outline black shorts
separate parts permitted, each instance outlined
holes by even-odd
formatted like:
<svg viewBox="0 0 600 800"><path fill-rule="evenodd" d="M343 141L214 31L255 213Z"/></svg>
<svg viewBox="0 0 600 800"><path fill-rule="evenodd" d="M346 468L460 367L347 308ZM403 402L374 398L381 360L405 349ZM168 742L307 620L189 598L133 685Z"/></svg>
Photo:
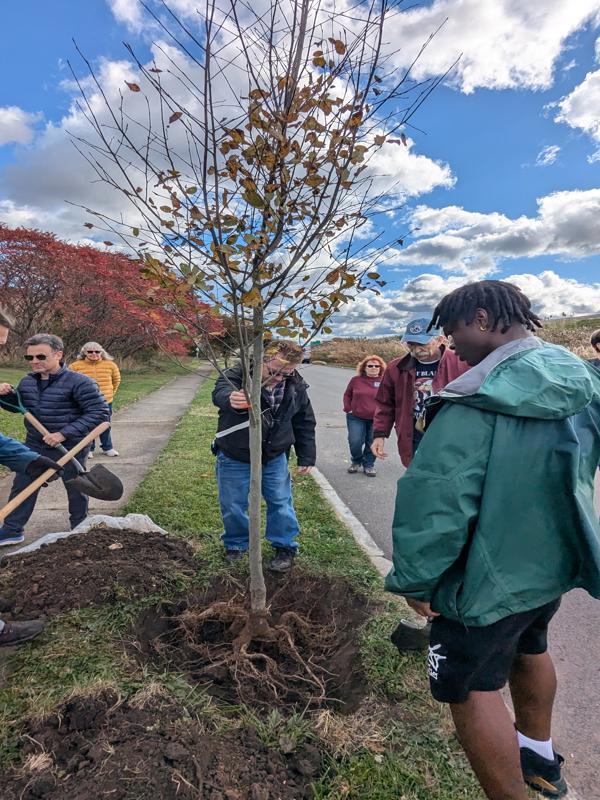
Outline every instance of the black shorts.
<svg viewBox="0 0 600 800"><path fill-rule="evenodd" d="M452 704L466 702L470 691L497 691L506 684L513 663L517 654L536 655L546 652L548 624L560 606L559 598L531 611L514 614L488 626L478 627L468 627L440 616L435 618L432 624L428 657L428 669L432 695L438 701Z"/></svg>

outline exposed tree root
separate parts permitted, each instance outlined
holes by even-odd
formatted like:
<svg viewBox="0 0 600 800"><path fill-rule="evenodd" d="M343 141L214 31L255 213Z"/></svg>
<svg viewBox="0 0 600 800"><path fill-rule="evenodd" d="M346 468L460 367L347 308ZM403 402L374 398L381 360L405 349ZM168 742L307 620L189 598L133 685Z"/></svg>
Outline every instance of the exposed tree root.
<svg viewBox="0 0 600 800"><path fill-rule="evenodd" d="M294 611L286 611L276 618L268 611L256 613L245 608L240 598L235 597L227 602L215 602L203 610L188 608L172 620L183 638L188 656L185 667L194 670L195 677L213 680L227 673L236 685L240 698L262 696L266 702L284 703L292 700L308 706L320 705L326 698L326 686L327 670L311 661L316 644L320 651L326 650L335 633L335 626L315 629L307 619Z"/></svg>

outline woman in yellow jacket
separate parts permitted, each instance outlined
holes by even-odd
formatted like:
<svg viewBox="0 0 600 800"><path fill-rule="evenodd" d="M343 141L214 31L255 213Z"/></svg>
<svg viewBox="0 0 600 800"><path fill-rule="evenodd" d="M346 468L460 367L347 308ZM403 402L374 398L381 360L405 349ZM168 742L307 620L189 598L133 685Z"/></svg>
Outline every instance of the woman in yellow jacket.
<svg viewBox="0 0 600 800"><path fill-rule="evenodd" d="M81 349L78 355L78 359L70 365L70 369L84 374L94 379L107 402L112 415L112 403L121 381L120 371L114 360L98 342L88 342ZM109 428L100 435L100 446L106 456L115 457L119 455L118 451L114 449L111 436L111 429ZM92 442L91 451L88 457L92 458L92 453L95 448L95 442Z"/></svg>

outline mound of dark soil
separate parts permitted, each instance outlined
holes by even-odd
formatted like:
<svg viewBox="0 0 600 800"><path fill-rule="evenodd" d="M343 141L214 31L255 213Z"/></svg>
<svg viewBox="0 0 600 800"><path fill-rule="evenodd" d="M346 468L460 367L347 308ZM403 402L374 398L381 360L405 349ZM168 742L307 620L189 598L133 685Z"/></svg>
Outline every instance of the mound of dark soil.
<svg viewBox="0 0 600 800"><path fill-rule="evenodd" d="M135 599L151 595L161 590L175 573L192 575L195 568L192 548L184 541L167 537L159 533L146 533L97 529L88 533L69 537L44 546L36 551L5 559L0 570L0 595L11 601L11 612L14 618L48 616L80 607L108 603L125 597Z"/></svg>
<svg viewBox="0 0 600 800"><path fill-rule="evenodd" d="M252 706L269 708L276 704L289 707L331 707L339 711L350 712L356 709L365 694L366 684L359 654L359 631L370 613L365 598L357 593L342 579L318 578L296 569L282 580L271 576L267 578L270 616L270 623L275 631L284 633L275 641L254 640L243 654L235 652L239 617L247 613L247 596L238 588L216 580L205 592L195 591L176 603L163 603L157 608L145 610L135 630L137 656L150 659L162 667L184 672L188 678L205 686L210 694L235 705L241 701Z"/></svg>
<svg viewBox="0 0 600 800"><path fill-rule="evenodd" d="M21 768L0 778L0 796L5 800L87 800L106 797L112 800L299 800L313 796L310 787L321 769L321 757L317 749L303 744L287 755L263 746L254 729L235 730L216 734L207 732L185 709L161 695L122 702L109 690L95 696L73 698L54 714L29 727L24 746L24 762Z"/></svg>

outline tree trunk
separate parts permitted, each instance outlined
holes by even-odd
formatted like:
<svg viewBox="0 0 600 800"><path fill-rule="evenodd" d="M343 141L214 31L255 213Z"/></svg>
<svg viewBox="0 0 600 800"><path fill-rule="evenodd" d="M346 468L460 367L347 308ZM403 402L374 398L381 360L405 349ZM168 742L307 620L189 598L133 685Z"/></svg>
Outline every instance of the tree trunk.
<svg viewBox="0 0 600 800"><path fill-rule="evenodd" d="M251 472L249 499L249 552L251 609L253 613L263 613L266 608L266 590L262 566L261 534L262 430L261 402L264 324L262 307L255 307L253 311L253 333L254 337L253 350L250 401L251 399L249 439Z"/></svg>

